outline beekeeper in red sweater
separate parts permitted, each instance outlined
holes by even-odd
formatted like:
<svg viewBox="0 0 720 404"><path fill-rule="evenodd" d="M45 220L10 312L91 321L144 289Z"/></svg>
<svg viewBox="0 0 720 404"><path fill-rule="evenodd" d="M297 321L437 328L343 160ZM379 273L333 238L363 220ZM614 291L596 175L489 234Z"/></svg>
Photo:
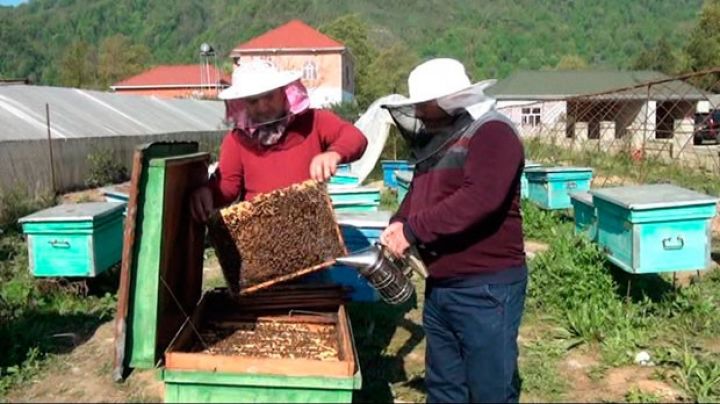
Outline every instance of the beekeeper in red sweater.
<svg viewBox="0 0 720 404"><path fill-rule="evenodd" d="M326 182L336 171L337 165L354 161L361 157L367 145L367 139L353 124L345 121L330 111L310 108L310 101L306 89L300 80L301 74L296 72L280 71L267 62L258 60L242 64L233 72L233 85L219 93L219 98L225 100L227 119L234 123L234 127L225 137L221 145L218 167L207 186L198 189L191 195L191 207L193 218L205 223L213 210L241 200L249 200L258 194L268 192L310 179Z"/></svg>

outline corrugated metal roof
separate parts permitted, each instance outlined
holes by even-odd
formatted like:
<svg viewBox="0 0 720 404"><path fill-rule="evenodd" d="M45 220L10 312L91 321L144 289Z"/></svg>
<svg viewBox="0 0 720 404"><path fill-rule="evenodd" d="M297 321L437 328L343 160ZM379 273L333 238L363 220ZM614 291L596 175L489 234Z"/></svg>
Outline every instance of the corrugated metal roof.
<svg viewBox="0 0 720 404"><path fill-rule="evenodd" d="M539 100L562 99L583 95L596 94L635 86L656 81L667 80L671 78L663 73L652 71L518 71L490 88L486 92L501 100ZM651 86L649 95L651 99L682 99L699 100L704 99L708 96L701 90L681 80L672 80ZM623 92L617 95L623 98L648 98L648 89L646 87ZM609 95L602 98L613 98Z"/></svg>
<svg viewBox="0 0 720 404"><path fill-rule="evenodd" d="M162 99L150 96L118 94L69 88L19 85L15 86L0 86L0 141L47 138L45 103L50 104L50 119L53 138L72 138L114 136L125 136L182 132L223 130L227 128L223 121L225 113L224 102L177 99Z"/></svg>

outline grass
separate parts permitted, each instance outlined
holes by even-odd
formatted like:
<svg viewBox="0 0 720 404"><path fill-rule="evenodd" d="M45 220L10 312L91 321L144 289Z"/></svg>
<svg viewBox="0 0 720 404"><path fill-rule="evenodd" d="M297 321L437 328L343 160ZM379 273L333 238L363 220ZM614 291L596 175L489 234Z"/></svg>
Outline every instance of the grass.
<svg viewBox="0 0 720 404"><path fill-rule="evenodd" d="M655 357L667 356L674 359L662 360L662 366L677 375L671 380L684 391L688 398L695 400L719 400L720 362L716 367L717 358L706 353L691 353L678 342L714 336L720 332L720 274L716 271L705 276L703 280L675 290L668 279L655 275L633 276L632 294L626 299L626 282L629 276L611 265L596 245L583 238L574 235L572 223L563 214L544 212L530 203L524 203L523 210L528 237L549 243L550 248L536 257L531 263L531 275L526 308L529 314L541 313L567 332L568 337L582 344L600 347L602 367L632 365L635 354L640 350L648 350ZM549 351L546 344L532 349L544 351L540 356L547 361L527 367L528 389L542 391L547 399L556 399L562 385L556 382L557 376L546 369L557 366L558 351ZM628 397L634 400L651 399L636 392ZM530 360L535 353L531 350L526 360ZM537 372L545 377L535 380ZM669 356L662 352L675 352Z"/></svg>
<svg viewBox="0 0 720 404"><path fill-rule="evenodd" d="M381 193L380 206L379 205L380 210L384 210L394 212L396 212L399 206L399 202L397 199L397 191L388 188L384 188Z"/></svg>
<svg viewBox="0 0 720 404"><path fill-rule="evenodd" d="M685 399L699 402L720 400L720 354L700 348L702 343L720 334L720 271L707 274L700 281L675 289L667 276L632 276L633 286L628 299L626 285L630 276L611 265L596 245L574 234L572 219L564 212L547 212L523 201L525 238L548 243L548 250L537 254L530 264L530 280L523 327L533 330L521 342L521 371L523 395L541 401L573 400L572 377L561 363L575 349L592 352L600 362L583 371L598 387L613 367L632 366L635 354L641 350L649 352L659 374L669 383L681 390ZM116 297L99 289L87 296L77 293L67 284L42 283L28 275L26 246L14 221L45 203L17 193L4 198L11 204L4 211L3 232L0 236L0 353L0 398L10 388L23 383L42 370L47 361L73 348L65 339L53 336L64 333L76 333L82 341L98 325L112 317ZM422 306L422 282L416 281L418 300L402 306L390 306L383 303L353 303L348 306L363 376L363 389L356 394L356 400L364 402L424 401L423 337L419 316ZM547 150L531 144L528 148L536 161L570 161L574 164L590 164L600 172L625 178L665 178L694 189L720 194L718 182L670 167L654 166L655 162L647 162L644 173L631 161L618 156L603 156L590 153L575 155L556 150ZM631 388L620 399L630 402L656 402L664 400L654 393ZM393 212L398 206L393 191L383 191L380 206ZM211 281L210 286L223 286L220 277ZM716 239L713 250L720 252Z"/></svg>
<svg viewBox="0 0 720 404"><path fill-rule="evenodd" d="M4 207L0 232L0 353L0 398L11 387L24 382L40 371L44 363L56 354L66 352L91 334L98 325L112 318L115 306L114 291L117 285L112 285L111 274L91 282L92 293L88 295L81 293L88 285L83 282L61 282L35 279L29 274L27 248L16 219L48 205L49 200L34 200L21 193L12 192L4 195L0 205Z"/></svg>
<svg viewBox="0 0 720 404"><path fill-rule="evenodd" d="M569 387L567 379L559 373L558 363L568 349L562 340L543 339L542 340L534 341L521 347L521 358L519 362L522 381L522 388L523 394L529 393L535 396L541 397L548 402L556 402L560 400Z"/></svg>
<svg viewBox="0 0 720 404"><path fill-rule="evenodd" d="M636 387L632 387L625 396L625 400L629 403L663 403L663 398L655 394L642 391Z"/></svg>

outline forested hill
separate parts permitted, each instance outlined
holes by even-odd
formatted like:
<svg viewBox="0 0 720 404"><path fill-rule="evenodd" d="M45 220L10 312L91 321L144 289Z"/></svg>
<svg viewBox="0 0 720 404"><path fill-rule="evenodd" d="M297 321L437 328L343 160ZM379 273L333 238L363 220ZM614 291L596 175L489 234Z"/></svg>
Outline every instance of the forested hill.
<svg viewBox="0 0 720 404"><path fill-rule="evenodd" d="M702 0L491 0L274 0L31 0L17 7L0 7L0 78L28 77L41 84L61 84L68 77L62 66L72 56L86 59L86 65L72 68L88 69L93 79L79 84L88 87L101 87L120 76L152 64L197 62L199 45L209 41L224 58L235 45L293 18L298 18L329 33L353 36L352 27L338 26L338 18L345 16L345 25L359 24L361 30L365 29L370 47L378 53L393 47L409 61L436 55L452 56L463 60L476 77L504 77L513 70L592 66L631 69L645 50L658 48L683 49L695 28L703 4ZM124 49L120 62L107 54ZM103 63L115 65L102 67Z"/></svg>

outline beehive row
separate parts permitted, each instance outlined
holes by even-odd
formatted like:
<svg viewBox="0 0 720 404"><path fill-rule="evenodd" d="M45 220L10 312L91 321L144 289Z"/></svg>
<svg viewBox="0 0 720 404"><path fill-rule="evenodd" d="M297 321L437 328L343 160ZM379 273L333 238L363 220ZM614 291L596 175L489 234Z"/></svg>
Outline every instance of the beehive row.
<svg viewBox="0 0 720 404"><path fill-rule="evenodd" d="M211 235L224 273L230 283L238 282L239 288L243 289L331 261L345 252L325 187L313 181L307 182L258 196L251 201L237 204L221 210L211 225Z"/></svg>

